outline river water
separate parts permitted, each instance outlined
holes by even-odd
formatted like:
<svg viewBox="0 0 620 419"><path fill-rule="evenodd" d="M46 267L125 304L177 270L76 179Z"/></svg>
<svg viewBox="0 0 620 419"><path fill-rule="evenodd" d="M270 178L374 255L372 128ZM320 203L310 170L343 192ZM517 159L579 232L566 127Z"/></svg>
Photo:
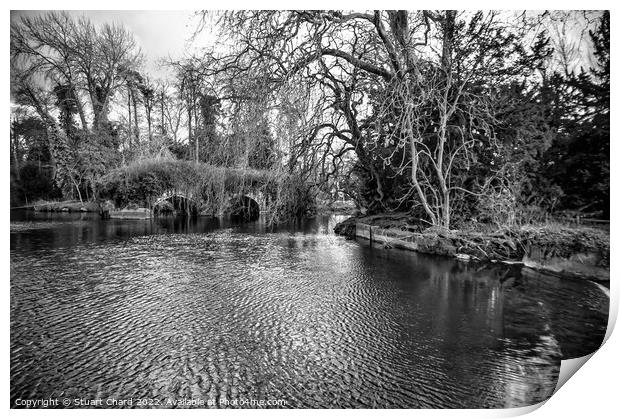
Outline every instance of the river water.
<svg viewBox="0 0 620 419"><path fill-rule="evenodd" d="M527 274L505 266L483 266L345 240L331 232L339 217L323 217L270 230L263 221L242 225L216 219L99 220L89 215L11 213L10 253L11 265L11 401L55 397L103 399L197 400L217 400L216 407L223 407L222 400L260 400L284 400L289 408L341 407L447 407L451 408L514 407L529 405L549 398L556 384L561 359L586 355L600 346L606 329L609 299L596 283Z"/></svg>

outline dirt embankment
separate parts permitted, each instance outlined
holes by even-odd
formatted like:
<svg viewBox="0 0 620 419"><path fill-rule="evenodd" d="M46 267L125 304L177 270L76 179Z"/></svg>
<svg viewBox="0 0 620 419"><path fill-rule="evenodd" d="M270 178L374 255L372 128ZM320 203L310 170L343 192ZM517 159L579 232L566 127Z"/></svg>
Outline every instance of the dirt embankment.
<svg viewBox="0 0 620 419"><path fill-rule="evenodd" d="M334 230L338 234L350 237L361 237L383 244L387 247L398 247L425 253L456 257L462 260L517 262L535 270L568 276L608 281L609 277L610 240L608 231L585 227L573 227L555 224L495 227L487 225L472 225L465 229L449 230L434 228L425 228L406 214L380 214L371 216L351 218L337 225Z"/></svg>

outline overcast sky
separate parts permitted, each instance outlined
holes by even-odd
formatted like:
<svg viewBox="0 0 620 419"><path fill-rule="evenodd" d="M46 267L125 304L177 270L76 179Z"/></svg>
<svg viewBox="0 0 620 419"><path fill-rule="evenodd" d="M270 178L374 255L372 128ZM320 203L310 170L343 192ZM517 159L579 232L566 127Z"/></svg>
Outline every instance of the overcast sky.
<svg viewBox="0 0 620 419"><path fill-rule="evenodd" d="M165 70L156 64L158 59L170 56L177 59L192 48L186 43L191 36L196 22L193 11L115 11L109 10L99 11L92 10L88 11L68 11L72 16L86 16L97 25L108 23L120 23L133 33L146 58L145 66L149 73L157 77L165 77ZM45 13L45 11L11 11L11 22L23 15L33 15Z"/></svg>

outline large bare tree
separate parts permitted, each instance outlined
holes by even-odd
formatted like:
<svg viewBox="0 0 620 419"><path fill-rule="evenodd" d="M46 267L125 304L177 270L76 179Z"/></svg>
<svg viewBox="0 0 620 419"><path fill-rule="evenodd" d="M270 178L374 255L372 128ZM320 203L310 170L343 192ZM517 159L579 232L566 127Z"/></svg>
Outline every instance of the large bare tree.
<svg viewBox="0 0 620 419"><path fill-rule="evenodd" d="M76 91L76 100L83 129L91 127L98 131L107 120L110 101L116 91L124 82L124 72L135 68L142 56L131 33L121 26L106 24L98 28L85 18L75 19L65 12L50 11L44 14L30 17L24 16L11 25L11 59L14 64L14 70L31 76L31 82L68 85ZM91 115L91 122L86 118L89 110ZM86 109L84 103L88 103L90 109Z"/></svg>
<svg viewBox="0 0 620 419"><path fill-rule="evenodd" d="M529 27L523 16L507 16L497 12L401 11L354 12L334 11L237 11L221 14L218 20L226 47L205 52L204 73L232 86L240 80L259 80L276 90L304 84L311 88L312 111L305 136L297 146L307 150L326 180L343 166L343 157L353 153L358 161L357 170L369 189L365 202L375 211L420 207L431 224L449 229L454 194L478 194L487 182L468 185L463 174L476 159L475 154L483 148L487 151L494 146L497 115L493 108L494 89L518 78L520 60L525 53L520 43Z"/></svg>

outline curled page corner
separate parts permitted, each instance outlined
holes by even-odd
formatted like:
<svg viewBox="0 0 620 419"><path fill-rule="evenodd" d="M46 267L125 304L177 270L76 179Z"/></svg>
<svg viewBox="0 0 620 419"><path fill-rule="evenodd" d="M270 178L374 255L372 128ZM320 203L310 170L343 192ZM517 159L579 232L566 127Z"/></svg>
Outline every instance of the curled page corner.
<svg viewBox="0 0 620 419"><path fill-rule="evenodd" d="M535 411L546 403L548 399L535 404L530 405L521 407L510 408L502 409L500 417L507 417L505 418L512 417L523 416Z"/></svg>
<svg viewBox="0 0 620 419"><path fill-rule="evenodd" d="M558 381L554 390L553 394L555 394L576 372L593 356L595 352L578 358L566 359L561 361L560 370Z"/></svg>
<svg viewBox="0 0 620 419"><path fill-rule="evenodd" d="M610 302L609 315L605 336L601 345L597 350L587 355L581 357L561 360L559 377L555 388L553 394L557 393L562 386L599 350L601 349L608 340L613 330L614 330L617 317L618 305ZM611 298L610 289L596 282L595 283L604 294L613 301Z"/></svg>

